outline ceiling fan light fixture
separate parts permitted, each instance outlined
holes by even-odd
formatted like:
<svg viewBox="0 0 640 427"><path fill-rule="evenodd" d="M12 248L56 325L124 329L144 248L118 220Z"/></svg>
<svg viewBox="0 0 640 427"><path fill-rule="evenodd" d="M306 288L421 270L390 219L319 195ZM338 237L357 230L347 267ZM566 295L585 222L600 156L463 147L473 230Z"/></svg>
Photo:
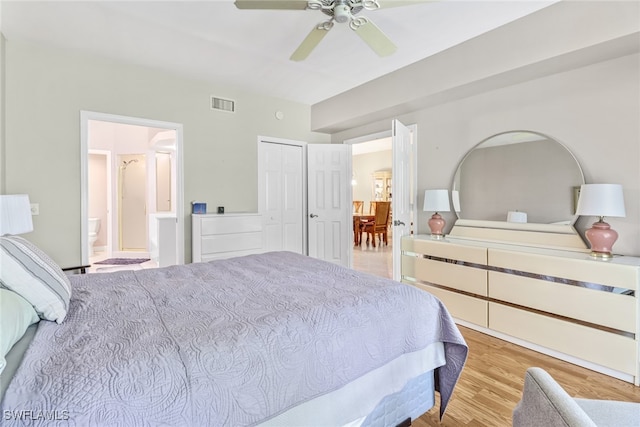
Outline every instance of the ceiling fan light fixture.
<svg viewBox="0 0 640 427"><path fill-rule="evenodd" d="M340 23L344 23L348 22L351 18L351 10L348 5L343 4L339 4L341 5L336 5L333 12L334 12L334 18L336 22Z"/></svg>

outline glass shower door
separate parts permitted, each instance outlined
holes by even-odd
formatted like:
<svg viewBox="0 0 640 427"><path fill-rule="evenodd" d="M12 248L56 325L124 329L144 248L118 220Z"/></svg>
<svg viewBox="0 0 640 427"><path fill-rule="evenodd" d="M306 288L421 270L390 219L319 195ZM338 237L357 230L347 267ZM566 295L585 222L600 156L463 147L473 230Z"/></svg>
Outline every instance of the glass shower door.
<svg viewBox="0 0 640 427"><path fill-rule="evenodd" d="M144 154L128 154L126 155L118 155L119 173L119 245L120 251L147 251L147 229L146 184L146 163Z"/></svg>

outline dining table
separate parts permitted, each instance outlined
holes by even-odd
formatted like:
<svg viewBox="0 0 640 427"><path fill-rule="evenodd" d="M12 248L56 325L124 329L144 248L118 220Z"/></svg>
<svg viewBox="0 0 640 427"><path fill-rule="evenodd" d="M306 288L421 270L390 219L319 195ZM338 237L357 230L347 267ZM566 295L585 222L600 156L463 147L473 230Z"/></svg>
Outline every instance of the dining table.
<svg viewBox="0 0 640 427"><path fill-rule="evenodd" d="M373 221L376 215L366 214L355 214L354 212L353 217L354 243L355 246L359 246L361 242L361 225L367 222Z"/></svg>

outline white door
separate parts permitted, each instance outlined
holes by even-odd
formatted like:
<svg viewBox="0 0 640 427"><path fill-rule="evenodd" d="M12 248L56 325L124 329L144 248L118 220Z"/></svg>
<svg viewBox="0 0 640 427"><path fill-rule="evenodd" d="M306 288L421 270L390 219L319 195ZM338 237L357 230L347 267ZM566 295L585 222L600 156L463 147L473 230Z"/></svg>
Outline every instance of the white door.
<svg viewBox="0 0 640 427"><path fill-rule="evenodd" d="M304 223L304 167L303 146L261 141L259 148L259 180L260 184L259 195L259 208L263 218L263 247L265 251L279 251L284 250L305 254Z"/></svg>
<svg viewBox="0 0 640 427"><path fill-rule="evenodd" d="M414 196L415 190L415 170L414 166L415 158L412 152L411 130L397 120L392 121L392 154L393 158L392 177L392 211L393 229L392 233L393 251L393 279L399 281L401 277L401 238L411 233L411 222L413 218L412 210L415 206Z"/></svg>
<svg viewBox="0 0 640 427"><path fill-rule="evenodd" d="M308 149L308 227L309 255L321 259L348 267L349 266L352 237L351 196L351 146L339 144L309 144Z"/></svg>

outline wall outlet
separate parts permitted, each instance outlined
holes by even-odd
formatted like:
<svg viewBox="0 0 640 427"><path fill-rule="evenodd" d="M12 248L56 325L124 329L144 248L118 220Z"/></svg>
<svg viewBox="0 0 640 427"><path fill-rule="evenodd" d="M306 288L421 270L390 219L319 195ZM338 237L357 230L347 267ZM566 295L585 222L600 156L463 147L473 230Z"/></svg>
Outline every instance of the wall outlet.
<svg viewBox="0 0 640 427"><path fill-rule="evenodd" d="M32 203L30 204L31 214L34 215L39 215L39 204L37 203Z"/></svg>

